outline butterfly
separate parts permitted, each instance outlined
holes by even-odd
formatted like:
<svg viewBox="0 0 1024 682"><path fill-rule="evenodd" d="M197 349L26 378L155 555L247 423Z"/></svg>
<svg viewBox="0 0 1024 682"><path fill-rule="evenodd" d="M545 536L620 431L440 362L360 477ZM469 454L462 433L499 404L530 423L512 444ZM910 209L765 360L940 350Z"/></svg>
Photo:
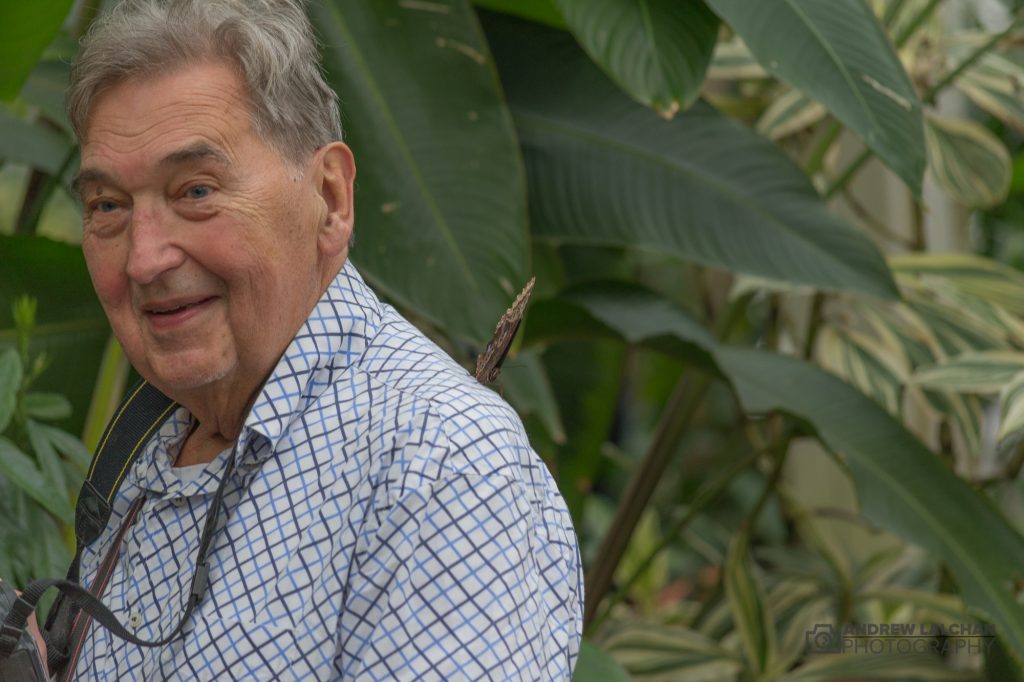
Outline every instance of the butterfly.
<svg viewBox="0 0 1024 682"><path fill-rule="evenodd" d="M495 329L494 335L482 354L478 357L475 376L478 381L485 384L494 382L499 375L502 364L507 355L521 323L535 283L535 276L526 285L516 298L512 305L501 317Z"/></svg>

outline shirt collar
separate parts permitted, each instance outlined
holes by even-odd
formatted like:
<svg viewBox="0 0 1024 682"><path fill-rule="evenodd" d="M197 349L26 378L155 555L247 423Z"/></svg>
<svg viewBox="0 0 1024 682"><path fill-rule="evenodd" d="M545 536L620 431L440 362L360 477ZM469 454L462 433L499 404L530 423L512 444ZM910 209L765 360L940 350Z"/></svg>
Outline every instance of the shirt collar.
<svg viewBox="0 0 1024 682"><path fill-rule="evenodd" d="M339 273L328 287L296 334L262 388L245 422L243 431L250 430L262 435L269 441L270 448L257 448L261 452L268 454L276 449L276 444L295 415L301 412L326 387L326 383L312 381L321 369L342 370L357 361L378 329L383 311L381 302L365 283L353 264L347 260Z"/></svg>

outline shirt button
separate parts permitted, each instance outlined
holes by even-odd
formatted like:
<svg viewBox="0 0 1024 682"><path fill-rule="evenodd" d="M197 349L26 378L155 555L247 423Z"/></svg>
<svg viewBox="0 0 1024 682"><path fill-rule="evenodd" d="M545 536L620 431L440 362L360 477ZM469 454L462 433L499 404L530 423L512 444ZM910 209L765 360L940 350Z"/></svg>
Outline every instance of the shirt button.
<svg viewBox="0 0 1024 682"><path fill-rule="evenodd" d="M128 622L128 626L133 630L137 630L141 626L142 622L141 614L137 611L132 611L129 616Z"/></svg>
<svg viewBox="0 0 1024 682"><path fill-rule="evenodd" d="M183 497L177 497L172 499L172 504L177 507L181 507L185 505L187 499Z"/></svg>

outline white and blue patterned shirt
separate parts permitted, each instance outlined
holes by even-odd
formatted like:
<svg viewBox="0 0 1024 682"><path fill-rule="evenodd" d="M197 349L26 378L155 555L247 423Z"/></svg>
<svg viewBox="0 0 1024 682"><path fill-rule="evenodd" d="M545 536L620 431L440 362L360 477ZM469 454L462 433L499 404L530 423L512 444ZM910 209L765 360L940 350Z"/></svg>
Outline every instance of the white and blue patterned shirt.
<svg viewBox="0 0 1024 682"><path fill-rule="evenodd" d="M346 264L304 323L262 389L239 437L237 468L230 481L211 550L209 590L180 638L164 648L148 649L125 643L94 622L77 663L75 680L568 680L580 647L583 574L569 514L548 470L531 448L516 413L372 293L351 264ZM170 466L191 425L190 413L180 407L134 464L116 498L108 528L82 555L81 579L88 587L134 499L147 496L121 546L119 559L102 599L137 636L153 640L169 633L183 613L206 512L228 460L226 452L195 474Z"/></svg>

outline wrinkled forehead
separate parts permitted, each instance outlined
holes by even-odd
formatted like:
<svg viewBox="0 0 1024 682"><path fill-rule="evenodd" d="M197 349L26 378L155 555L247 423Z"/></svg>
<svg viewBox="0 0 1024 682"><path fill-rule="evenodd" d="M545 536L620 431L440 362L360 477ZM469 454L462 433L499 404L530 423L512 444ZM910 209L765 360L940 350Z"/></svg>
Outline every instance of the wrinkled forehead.
<svg viewBox="0 0 1024 682"><path fill-rule="evenodd" d="M253 104L245 81L237 66L225 60L210 59L162 67L126 75L107 84L98 91L90 107L81 142L85 147L99 131L115 130L125 136L139 136L154 125L160 117L189 116L216 112L223 118L252 126Z"/></svg>

